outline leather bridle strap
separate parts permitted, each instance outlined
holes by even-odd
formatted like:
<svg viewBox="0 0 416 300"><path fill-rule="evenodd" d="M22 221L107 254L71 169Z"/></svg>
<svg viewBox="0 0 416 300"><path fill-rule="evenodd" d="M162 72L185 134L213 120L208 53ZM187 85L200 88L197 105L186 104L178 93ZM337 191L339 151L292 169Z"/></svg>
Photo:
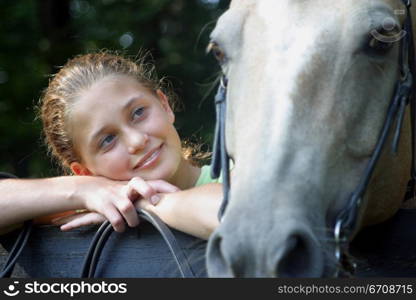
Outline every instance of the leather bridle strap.
<svg viewBox="0 0 416 300"><path fill-rule="evenodd" d="M402 122L407 104L411 101L412 135L412 154L411 177L409 185L415 182L415 127L415 99L413 79L416 68L414 62L414 46L412 28L412 21L410 12L411 0L403 0L407 10L407 15L404 27L406 31L406 36L401 40L400 47L401 77L396 86L394 97L388 109L387 116L375 149L369 161L359 184L351 196L347 204L339 213L334 222L335 255L340 262L343 254L347 253L348 243L357 226L358 216L362 203L362 199L387 139L394 122L396 120L397 125L393 139L393 151L397 151Z"/></svg>
<svg viewBox="0 0 416 300"><path fill-rule="evenodd" d="M25 222L21 231L17 239L10 252L4 267L3 268L0 274L0 278L6 278L10 277L14 269L16 263L23 250L26 245L32 230L33 226L33 224L31 220Z"/></svg>
<svg viewBox="0 0 416 300"><path fill-rule="evenodd" d="M154 214L145 210L139 209L138 212L139 217L146 220L152 224L159 232L168 246L175 261L182 277L187 278L193 278L195 275L186 257L173 234L167 226ZM90 278L94 277L98 262L105 244L113 231L112 225L107 221L101 225L94 236L84 260L80 277L83 278Z"/></svg>
<svg viewBox="0 0 416 300"><path fill-rule="evenodd" d="M211 178L218 178L222 172L223 199L218 214L218 219L221 220L229 201L230 180L229 175L229 161L230 159L226 149L225 132L226 108L226 100L227 80L224 74L221 78L217 93L215 97L216 115L216 123L213 150L213 156L211 164Z"/></svg>

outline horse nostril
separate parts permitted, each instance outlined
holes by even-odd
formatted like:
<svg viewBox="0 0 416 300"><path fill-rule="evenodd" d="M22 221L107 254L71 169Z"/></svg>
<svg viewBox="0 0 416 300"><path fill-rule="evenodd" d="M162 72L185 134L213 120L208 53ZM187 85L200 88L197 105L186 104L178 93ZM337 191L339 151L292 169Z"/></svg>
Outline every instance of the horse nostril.
<svg viewBox="0 0 416 300"><path fill-rule="evenodd" d="M233 273L230 266L225 257L221 248L222 238L219 233L220 232L215 232L210 238L208 242L207 251L207 268L209 277L233 277Z"/></svg>
<svg viewBox="0 0 416 300"><path fill-rule="evenodd" d="M288 238L287 242L282 250L277 262L275 270L278 277L318 277L322 276L324 268L323 256L317 242L315 242L313 238L307 234L297 233L298 234L293 234Z"/></svg>

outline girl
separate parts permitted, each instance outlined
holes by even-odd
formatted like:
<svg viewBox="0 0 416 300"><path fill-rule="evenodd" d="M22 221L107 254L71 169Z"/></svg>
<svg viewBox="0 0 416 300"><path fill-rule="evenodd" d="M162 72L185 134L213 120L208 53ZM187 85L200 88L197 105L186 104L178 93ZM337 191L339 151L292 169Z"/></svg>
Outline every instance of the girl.
<svg viewBox="0 0 416 300"><path fill-rule="evenodd" d="M175 117L167 94L163 92L159 82L152 76L153 69L141 61L136 62L106 52L79 56L69 61L51 80L41 99L40 111L47 143L51 153L63 166L78 176L71 176L34 180L23 180L9 179L0 181L0 190L5 197L0 203L0 227L43 215L70 210L88 210L83 213L54 219L55 224L63 224L60 229L67 230L77 227L109 220L116 231L123 231L126 222L130 227L137 226L139 221L134 206L151 210L170 226L193 235L206 239L218 224L216 215L222 198L221 185L210 178L208 166L200 168L184 157L179 136L174 126Z"/></svg>

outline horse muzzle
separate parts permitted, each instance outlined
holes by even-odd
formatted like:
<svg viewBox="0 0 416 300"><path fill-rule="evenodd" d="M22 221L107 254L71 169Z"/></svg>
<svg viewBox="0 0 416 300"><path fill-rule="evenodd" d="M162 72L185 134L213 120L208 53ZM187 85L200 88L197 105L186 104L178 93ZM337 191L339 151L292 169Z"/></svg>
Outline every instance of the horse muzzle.
<svg viewBox="0 0 416 300"><path fill-rule="evenodd" d="M207 266L209 277L321 277L325 276L325 256L320 244L311 230L305 225L300 222L293 221L286 225L284 229L274 233L273 236L268 236L268 241L257 240L247 236L239 236L241 231L225 234L227 230L226 224L222 224L209 240L207 252ZM248 248L247 241L256 241L256 245L252 244ZM259 261L254 258L262 256L266 259ZM245 245L243 248L239 240L245 240Z"/></svg>

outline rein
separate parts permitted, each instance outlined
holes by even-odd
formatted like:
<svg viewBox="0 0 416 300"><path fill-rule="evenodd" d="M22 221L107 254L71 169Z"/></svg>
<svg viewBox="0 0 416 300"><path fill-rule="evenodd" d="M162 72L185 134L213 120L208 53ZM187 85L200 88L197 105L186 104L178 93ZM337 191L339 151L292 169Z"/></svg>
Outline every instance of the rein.
<svg viewBox="0 0 416 300"><path fill-rule="evenodd" d="M410 175L408 186L407 197L415 198L416 170L415 152L416 148L416 87L413 76L416 75L415 52L412 27L412 21L410 9L412 0L401 0L406 7L407 16L403 29L406 33L400 43L400 77L396 84L395 93L388 109L387 115L375 148L357 187L351 195L349 200L333 221L333 231L335 243L335 256L340 265L347 269L351 269L352 264L348 260L348 248L353 232L357 229L358 215L362 205L362 199L390 132L391 128L396 120L396 126L393 137L392 152L396 155L406 106L410 103L411 117L411 145L412 157ZM229 201L230 182L229 177L229 156L226 149L225 132L225 124L227 81L225 74L223 74L215 99L217 121L215 131L211 177L218 178L222 172L223 180L223 189L224 197L217 218L221 221ZM336 276L340 275L337 270Z"/></svg>
<svg viewBox="0 0 416 300"><path fill-rule="evenodd" d="M195 274L192 270L186 257L173 234L166 224L158 217L154 214L140 208L137 212L140 218L147 220L150 223L157 229L163 238L169 249L177 265L182 278L194 278ZM98 262L105 244L114 230L110 222L106 221L99 228L93 238L84 260L80 277L83 278L94 278Z"/></svg>
<svg viewBox="0 0 416 300"><path fill-rule="evenodd" d="M6 278L10 277L13 271L18 258L26 245L30 235L33 228L33 222L31 221L26 221L23 226L23 228L19 234L19 235L11 251L10 252L6 262L1 272L0 273L0 278Z"/></svg>

